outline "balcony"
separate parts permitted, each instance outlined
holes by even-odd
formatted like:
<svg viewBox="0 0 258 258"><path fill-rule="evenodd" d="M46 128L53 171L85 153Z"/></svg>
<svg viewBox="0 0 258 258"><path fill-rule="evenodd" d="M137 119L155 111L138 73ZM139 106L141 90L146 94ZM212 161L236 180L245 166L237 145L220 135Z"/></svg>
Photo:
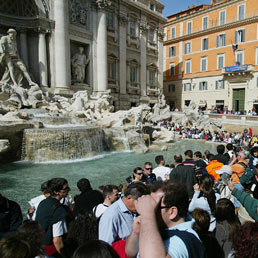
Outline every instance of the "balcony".
<svg viewBox="0 0 258 258"><path fill-rule="evenodd" d="M158 86L150 85L148 86L147 87L147 96L158 96L159 92L159 90Z"/></svg>
<svg viewBox="0 0 258 258"><path fill-rule="evenodd" d="M140 94L140 90L139 83L135 82L127 82L127 93L130 94L135 95Z"/></svg>

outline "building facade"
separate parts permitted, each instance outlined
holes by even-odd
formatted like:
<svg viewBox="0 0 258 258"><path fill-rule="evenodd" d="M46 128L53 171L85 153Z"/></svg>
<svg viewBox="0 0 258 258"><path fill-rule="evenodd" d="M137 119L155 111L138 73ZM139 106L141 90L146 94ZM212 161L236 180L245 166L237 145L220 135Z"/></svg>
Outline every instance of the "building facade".
<svg viewBox="0 0 258 258"><path fill-rule="evenodd" d="M5 35L9 28L14 28L17 32L19 52L33 78L40 86L53 93L68 96L79 90L84 90L96 97L103 92L110 89L116 109L127 109L142 103L155 103L157 99L157 94L163 86L163 26L166 20L162 16L163 5L158 1L152 0L46 0L6 0L0 2L0 36ZM4 71L0 67L0 78Z"/></svg>
<svg viewBox="0 0 258 258"><path fill-rule="evenodd" d="M211 4L207 5L193 6L182 12L168 17L168 20L164 28L166 34L164 44L164 91L167 100L172 106L182 109L193 100L197 106L224 109L243 112L257 108L258 100L258 1L254 0L211 0Z"/></svg>

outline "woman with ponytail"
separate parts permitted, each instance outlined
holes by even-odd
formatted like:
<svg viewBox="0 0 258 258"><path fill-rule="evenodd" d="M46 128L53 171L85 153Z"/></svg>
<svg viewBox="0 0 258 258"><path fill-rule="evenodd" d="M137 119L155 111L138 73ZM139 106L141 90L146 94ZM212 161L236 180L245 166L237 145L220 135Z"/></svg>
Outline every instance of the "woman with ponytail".
<svg viewBox="0 0 258 258"><path fill-rule="evenodd" d="M189 212L192 212L194 209L199 208L206 210L209 213L210 217L210 223L209 232L213 232L216 226L216 220L214 214L215 214L216 204L219 199L220 199L220 195L219 194L214 192L213 188L214 182L213 178L209 175L203 175L200 179L200 185L196 184L194 186L194 194L192 199L189 205Z"/></svg>

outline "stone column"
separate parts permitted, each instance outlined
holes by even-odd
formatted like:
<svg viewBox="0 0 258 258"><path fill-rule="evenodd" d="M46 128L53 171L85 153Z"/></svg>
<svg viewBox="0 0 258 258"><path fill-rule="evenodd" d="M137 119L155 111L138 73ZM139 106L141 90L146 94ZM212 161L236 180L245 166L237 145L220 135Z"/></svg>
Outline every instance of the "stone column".
<svg viewBox="0 0 258 258"><path fill-rule="evenodd" d="M69 27L68 24L69 20L68 1L60 0L53 1L54 5L55 32L54 44L55 46L55 92L60 94L69 92L71 78L70 55Z"/></svg>
<svg viewBox="0 0 258 258"><path fill-rule="evenodd" d="M21 49L20 54L21 58L25 64L28 70L29 68L29 64L28 51L27 38L27 34L26 30L21 30L20 35L20 45Z"/></svg>
<svg viewBox="0 0 258 258"><path fill-rule="evenodd" d="M111 2L107 0L96 0L97 12L97 27L96 40L97 48L96 46L97 64L97 76L97 84L94 88L95 95L96 94L97 94L107 90L107 83L108 79L107 68L107 31L106 14L105 7L110 6Z"/></svg>
<svg viewBox="0 0 258 258"><path fill-rule="evenodd" d="M39 44L38 48L39 66L40 86L44 86L47 87L48 85L48 76L47 59L47 52L46 43L45 32L41 31L39 33Z"/></svg>
<svg viewBox="0 0 258 258"><path fill-rule="evenodd" d="M162 93L163 91L163 42L164 34L162 30L162 29L158 31L158 63L158 68L157 72L158 80L158 86L161 90Z"/></svg>
<svg viewBox="0 0 258 258"><path fill-rule="evenodd" d="M140 78L141 102L145 102L145 99L147 95L147 80L146 82L147 76L147 52L147 25L146 23L142 23L141 25L140 23L140 58L141 62L140 71Z"/></svg>

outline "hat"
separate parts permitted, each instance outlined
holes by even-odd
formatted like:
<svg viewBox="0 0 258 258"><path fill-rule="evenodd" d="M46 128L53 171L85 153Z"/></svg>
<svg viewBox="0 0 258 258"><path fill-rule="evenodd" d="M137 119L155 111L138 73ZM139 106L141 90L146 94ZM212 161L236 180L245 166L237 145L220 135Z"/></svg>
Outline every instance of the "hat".
<svg viewBox="0 0 258 258"><path fill-rule="evenodd" d="M217 174L221 174L226 173L230 175L232 175L232 168L228 165L224 165L224 167L223 165L221 169L216 171Z"/></svg>

